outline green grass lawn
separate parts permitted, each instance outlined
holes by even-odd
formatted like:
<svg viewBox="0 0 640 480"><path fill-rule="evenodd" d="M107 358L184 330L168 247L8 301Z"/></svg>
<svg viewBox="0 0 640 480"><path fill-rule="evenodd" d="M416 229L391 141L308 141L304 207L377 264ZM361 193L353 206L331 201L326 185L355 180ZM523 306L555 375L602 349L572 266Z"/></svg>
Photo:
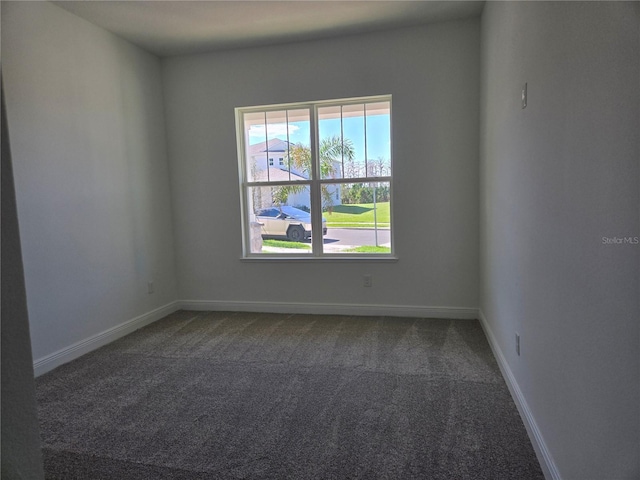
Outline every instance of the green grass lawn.
<svg viewBox="0 0 640 480"><path fill-rule="evenodd" d="M374 228L374 203L360 204L338 205L333 207L331 213L325 211L323 215L327 222L327 227L342 228ZM377 228L390 228L390 202L378 202L376 204Z"/></svg>
<svg viewBox="0 0 640 480"><path fill-rule="evenodd" d="M299 242L295 242L284 240L267 239L263 239L263 245L265 246L281 248L300 249L311 249L311 246L308 244Z"/></svg>
<svg viewBox="0 0 640 480"><path fill-rule="evenodd" d="M360 246L345 250L345 252L366 253L390 253L391 251L390 247L378 246L368 246Z"/></svg>

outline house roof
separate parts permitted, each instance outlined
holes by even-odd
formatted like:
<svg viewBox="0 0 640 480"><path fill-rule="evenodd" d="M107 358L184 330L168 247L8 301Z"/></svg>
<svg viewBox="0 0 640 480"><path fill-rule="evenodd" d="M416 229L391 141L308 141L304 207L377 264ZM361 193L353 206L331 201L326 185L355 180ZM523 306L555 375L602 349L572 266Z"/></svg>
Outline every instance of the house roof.
<svg viewBox="0 0 640 480"><path fill-rule="evenodd" d="M252 156L262 153L270 152L279 153L283 153L288 151L289 146L289 142L279 139L275 138L266 142L262 142L249 146L249 154Z"/></svg>
<svg viewBox="0 0 640 480"><path fill-rule="evenodd" d="M253 181L259 182L262 181L295 181L308 180L303 177L287 170L283 170L279 168L275 167L268 167L268 177L267 174L267 170L258 170L254 175Z"/></svg>

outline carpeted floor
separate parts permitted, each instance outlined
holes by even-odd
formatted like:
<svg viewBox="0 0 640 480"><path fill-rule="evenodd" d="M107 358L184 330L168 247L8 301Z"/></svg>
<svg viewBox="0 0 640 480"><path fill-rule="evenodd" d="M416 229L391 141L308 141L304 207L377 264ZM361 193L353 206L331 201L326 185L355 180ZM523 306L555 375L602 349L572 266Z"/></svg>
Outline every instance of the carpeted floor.
<svg viewBox="0 0 640 480"><path fill-rule="evenodd" d="M374 317L327 316L179 311L122 339L36 379L46 475L48 479L451 479L544 479L521 420L477 321Z"/></svg>

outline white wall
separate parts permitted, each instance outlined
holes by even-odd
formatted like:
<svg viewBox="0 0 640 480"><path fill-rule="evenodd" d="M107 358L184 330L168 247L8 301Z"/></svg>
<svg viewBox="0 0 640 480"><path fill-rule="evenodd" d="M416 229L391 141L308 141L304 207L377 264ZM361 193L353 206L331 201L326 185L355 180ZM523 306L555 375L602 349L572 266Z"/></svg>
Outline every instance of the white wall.
<svg viewBox="0 0 640 480"><path fill-rule="evenodd" d="M640 9L638 3L487 2L482 18L481 133L481 308L529 408L561 477L570 480L637 479L640 475L640 400L639 297L640 244L603 245L602 237L640 237L639 194L640 122L639 29ZM522 83L528 82L528 107L523 110L519 104ZM514 333L521 334L521 357L515 354Z"/></svg>
<svg viewBox="0 0 640 480"><path fill-rule="evenodd" d="M478 180L479 18L469 20L344 38L163 59L163 75L166 103L180 298L190 300L280 302L369 305L477 307L478 257L478 227L477 214ZM393 124L395 247L400 260L396 263L350 262L315 263L305 262L241 262L241 231L234 107L373 95L393 94ZM374 274L374 287L364 289L361 282L363 273Z"/></svg>
<svg viewBox="0 0 640 480"><path fill-rule="evenodd" d="M2 60L15 178L34 360L41 358L176 300L176 292L169 179L159 59L48 2L2 2ZM155 282L155 294L147 294L147 281Z"/></svg>

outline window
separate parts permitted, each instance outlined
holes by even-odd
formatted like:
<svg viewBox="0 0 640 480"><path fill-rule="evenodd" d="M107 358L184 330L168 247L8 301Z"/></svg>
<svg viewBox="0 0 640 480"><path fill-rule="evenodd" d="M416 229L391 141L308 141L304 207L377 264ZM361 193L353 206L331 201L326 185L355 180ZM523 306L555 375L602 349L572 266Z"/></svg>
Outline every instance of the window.
<svg viewBox="0 0 640 480"><path fill-rule="evenodd" d="M392 222L391 96L381 96L342 100L241 108L236 109L241 197L243 216L243 249L245 257L269 256L274 257L392 257ZM274 158L278 158L278 165L274 166Z"/></svg>

